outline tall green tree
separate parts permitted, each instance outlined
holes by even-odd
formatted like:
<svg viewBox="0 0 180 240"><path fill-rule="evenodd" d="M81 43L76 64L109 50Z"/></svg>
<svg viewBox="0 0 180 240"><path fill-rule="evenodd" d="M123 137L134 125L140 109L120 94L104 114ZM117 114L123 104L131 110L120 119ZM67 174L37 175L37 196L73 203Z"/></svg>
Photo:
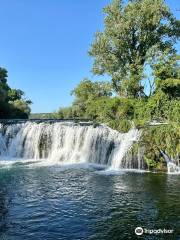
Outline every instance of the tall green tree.
<svg viewBox="0 0 180 240"><path fill-rule="evenodd" d="M130 0L125 6L122 0L114 0L110 5L104 8L105 18L104 22L105 26L103 32L97 32L89 53L94 58L93 73L101 75L106 74L110 75L112 79L114 89L121 95L136 98L144 95L143 88L141 81L143 78L143 73L144 67L147 62L148 58L153 57L158 53L167 50L165 49L173 50L173 46L177 38L180 34L179 28L180 24L175 18L168 7L163 0Z"/></svg>
<svg viewBox="0 0 180 240"><path fill-rule="evenodd" d="M179 56L176 54L171 54L165 53L163 54L162 54L156 64L153 65L154 74L155 76L155 82L156 92L158 91L162 91L166 94L167 94L170 99L179 99L180 101L180 56Z"/></svg>
<svg viewBox="0 0 180 240"><path fill-rule="evenodd" d="M28 117L30 113L30 104L32 103L31 101L24 98L24 92L19 89L11 89L7 82L8 74L7 70L3 68L0 67L0 118L28 118Z"/></svg>
<svg viewBox="0 0 180 240"><path fill-rule="evenodd" d="M93 82L90 80L86 78L85 79L81 81L77 87L72 91L72 95L74 95L76 99L74 100L77 101L83 101L83 102L89 99L90 98L97 98L105 96L108 97L106 96L110 97L112 94L112 87L110 83L108 82L98 82L100 81Z"/></svg>
<svg viewBox="0 0 180 240"><path fill-rule="evenodd" d="M74 115L78 115L78 114L82 117L85 113L87 109L87 107L90 103L90 102L94 101L99 98L104 97L111 97L112 95L112 85L108 82L101 82L99 81L93 82L90 80L86 78L85 79L81 81L77 87L72 91L72 95L76 96L73 104L73 108L72 111L74 111Z"/></svg>

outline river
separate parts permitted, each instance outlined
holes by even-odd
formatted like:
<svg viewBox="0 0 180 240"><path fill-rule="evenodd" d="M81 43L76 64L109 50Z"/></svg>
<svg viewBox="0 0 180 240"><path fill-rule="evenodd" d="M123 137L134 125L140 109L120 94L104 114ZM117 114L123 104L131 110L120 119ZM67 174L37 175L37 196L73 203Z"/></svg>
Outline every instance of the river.
<svg viewBox="0 0 180 240"><path fill-rule="evenodd" d="M113 172L104 171L92 165L86 165L52 166L37 167L33 164L26 165L17 163L13 165L1 167L0 172L0 239L9 240L57 240L78 240L83 239L92 240L147 239L180 239L180 190L179 185L180 179L180 175L174 175L146 173L130 172L125 171ZM136 239L135 228L140 226L149 229L172 229L174 234L144 234Z"/></svg>

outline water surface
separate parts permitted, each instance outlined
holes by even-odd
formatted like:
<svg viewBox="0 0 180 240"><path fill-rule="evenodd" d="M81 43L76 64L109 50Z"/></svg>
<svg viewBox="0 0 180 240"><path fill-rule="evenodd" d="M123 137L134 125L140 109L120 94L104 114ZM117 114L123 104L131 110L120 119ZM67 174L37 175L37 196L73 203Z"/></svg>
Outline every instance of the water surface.
<svg viewBox="0 0 180 240"><path fill-rule="evenodd" d="M180 175L175 175L144 173L120 172L117 174L107 174L91 167L84 167L80 166L63 168L59 166L54 166L32 167L21 164L17 164L9 167L0 168L0 239L11 240L57 240L98 240L141 239L180 239L180 187L179 189ZM134 229L139 226L150 229L166 228L174 230L174 234L158 235L143 235L139 237L135 236Z"/></svg>

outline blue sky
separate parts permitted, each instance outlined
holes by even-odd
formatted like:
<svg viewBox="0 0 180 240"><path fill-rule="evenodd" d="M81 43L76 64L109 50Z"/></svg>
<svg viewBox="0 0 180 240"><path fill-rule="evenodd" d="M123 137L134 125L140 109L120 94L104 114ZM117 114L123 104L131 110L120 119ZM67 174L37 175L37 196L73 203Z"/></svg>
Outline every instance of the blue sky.
<svg viewBox="0 0 180 240"><path fill-rule="evenodd" d="M10 87L19 88L25 91L27 97L33 101L32 112L49 112L57 110L61 106L67 106L72 103L73 97L69 95L71 91L85 76L94 80L98 78L91 74L92 59L88 56L87 52L93 40L94 34L97 30L103 30L103 19L102 8L108 4L111 0L16 0L0 0L0 17L1 27L0 50L0 66L6 68L10 74L8 80ZM178 19L180 15L180 0L168 0L166 1Z"/></svg>

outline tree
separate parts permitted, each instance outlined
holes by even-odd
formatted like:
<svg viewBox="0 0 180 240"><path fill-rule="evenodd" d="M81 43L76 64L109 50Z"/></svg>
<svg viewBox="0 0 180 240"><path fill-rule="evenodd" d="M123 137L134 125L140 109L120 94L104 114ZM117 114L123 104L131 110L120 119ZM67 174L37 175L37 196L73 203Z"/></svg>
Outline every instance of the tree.
<svg viewBox="0 0 180 240"><path fill-rule="evenodd" d="M10 102L10 106L12 110L10 116L12 118L28 118L29 114L30 114L31 110L28 103L22 99L18 99L20 100L17 100Z"/></svg>
<svg viewBox="0 0 180 240"><path fill-rule="evenodd" d="M8 92L10 88L7 83L7 79L8 75L7 74L7 70L3 68L0 67L0 102L5 102L7 100Z"/></svg>
<svg viewBox="0 0 180 240"><path fill-rule="evenodd" d="M141 83L144 67L149 57L155 56L155 53L165 51L166 49L173 50L173 45L180 34L179 27L180 23L176 20L163 0L130 0L126 6L121 0L114 0L110 5L104 8L105 18L105 28L103 32L97 32L93 43L89 52L90 56L94 57L94 62L92 70L94 74L107 74L111 76L114 89L120 94L129 97L140 97L144 95Z"/></svg>
<svg viewBox="0 0 180 240"><path fill-rule="evenodd" d="M8 94L8 101L11 101L20 100L24 94L24 92L22 90L18 89L9 89Z"/></svg>
<svg viewBox="0 0 180 240"><path fill-rule="evenodd" d="M19 89L11 89L7 83L7 81L8 73L6 69L2 68L0 68L0 118L28 118L28 117L30 113L30 106L28 106L32 103L31 101L24 98L24 92Z"/></svg>
<svg viewBox="0 0 180 240"><path fill-rule="evenodd" d="M73 94L76 98L75 101L86 101L90 98L96 98L106 96L104 97L109 96L109 98L112 94L112 87L110 83L106 82L93 82L90 80L85 78L85 79L81 81L77 87L72 91L72 96Z"/></svg>
<svg viewBox="0 0 180 240"><path fill-rule="evenodd" d="M102 97L110 97L112 94L112 87L110 83L108 82L93 82L90 80L85 78L85 79L81 81L77 87L72 91L72 93L75 97L75 100L73 104L73 109L72 109L74 117L75 116L79 115L77 116L83 117L85 114L87 107L90 103L90 102Z"/></svg>
<svg viewBox="0 0 180 240"><path fill-rule="evenodd" d="M167 94L171 101L172 98L180 99L180 64L179 59L180 61L180 56L174 53L172 54L165 53L161 55L156 64L153 65L155 80L156 92L158 91L162 91L166 94Z"/></svg>

